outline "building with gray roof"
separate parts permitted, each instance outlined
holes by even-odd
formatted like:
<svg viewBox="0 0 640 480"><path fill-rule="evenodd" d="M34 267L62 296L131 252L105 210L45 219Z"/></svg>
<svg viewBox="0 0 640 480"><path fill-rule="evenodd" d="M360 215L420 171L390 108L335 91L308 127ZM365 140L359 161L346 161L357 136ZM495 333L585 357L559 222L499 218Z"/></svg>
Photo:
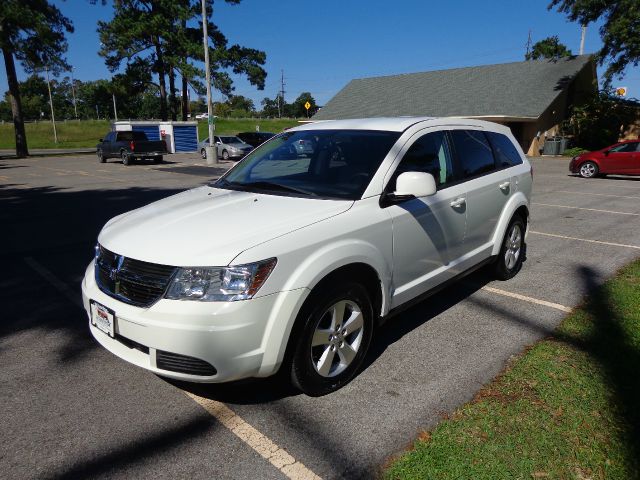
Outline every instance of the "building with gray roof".
<svg viewBox="0 0 640 480"><path fill-rule="evenodd" d="M312 119L317 120L401 116L449 116L485 119L509 126L525 151L536 155L545 136L557 133L557 125L568 116L570 106L582 104L588 96L597 90L596 65L591 55L581 55L557 59L519 62L359 79L354 79L332 98Z"/></svg>

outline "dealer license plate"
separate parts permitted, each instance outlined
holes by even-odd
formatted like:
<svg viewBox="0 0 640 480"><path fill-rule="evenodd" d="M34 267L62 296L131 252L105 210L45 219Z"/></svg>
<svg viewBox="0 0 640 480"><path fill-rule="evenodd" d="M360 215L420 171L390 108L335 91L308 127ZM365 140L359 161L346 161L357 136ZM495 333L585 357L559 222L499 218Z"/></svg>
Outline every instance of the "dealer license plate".
<svg viewBox="0 0 640 480"><path fill-rule="evenodd" d="M95 301L91 300L90 304L91 310L91 323L99 329L110 336L114 338L115 330L115 312L103 305Z"/></svg>

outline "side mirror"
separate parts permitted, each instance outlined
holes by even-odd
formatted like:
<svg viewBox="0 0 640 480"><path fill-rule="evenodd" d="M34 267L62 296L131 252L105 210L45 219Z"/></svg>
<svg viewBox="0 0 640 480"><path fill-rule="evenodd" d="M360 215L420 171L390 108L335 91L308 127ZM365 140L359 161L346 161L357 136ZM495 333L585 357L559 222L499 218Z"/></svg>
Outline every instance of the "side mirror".
<svg viewBox="0 0 640 480"><path fill-rule="evenodd" d="M101 138L97 141L102 142L103 142L103 139Z"/></svg>
<svg viewBox="0 0 640 480"><path fill-rule="evenodd" d="M432 174L424 172L404 172L397 177L396 184L396 190L393 194L398 197L403 196L412 196L418 198L434 195L436 193L437 189L435 180Z"/></svg>
<svg viewBox="0 0 640 480"><path fill-rule="evenodd" d="M610 154L611 150L605 150L604 154L606 155L604 156L608 156Z"/></svg>

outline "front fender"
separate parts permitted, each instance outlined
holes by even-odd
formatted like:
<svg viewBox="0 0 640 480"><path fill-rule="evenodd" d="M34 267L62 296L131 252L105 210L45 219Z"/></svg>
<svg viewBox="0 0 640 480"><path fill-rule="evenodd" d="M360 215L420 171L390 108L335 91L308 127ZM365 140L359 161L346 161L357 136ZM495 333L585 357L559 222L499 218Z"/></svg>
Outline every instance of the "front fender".
<svg viewBox="0 0 640 480"><path fill-rule="evenodd" d="M316 285L330 274L340 268L349 265L358 263L368 265L374 269L380 282L382 301L381 316L388 312L390 303L391 267L384 262L384 257L381 251L373 245L359 240L344 240L323 246L306 257L288 277L283 287L283 292L300 292L300 295L295 295L289 298L283 297L283 302L272 311L266 327L263 343L264 352L263 363L258 375L269 375L279 367L284 358L290 335L298 315L306 299Z"/></svg>
<svg viewBox="0 0 640 480"><path fill-rule="evenodd" d="M492 255L494 256L499 254L503 239L509 224L516 210L522 206L524 206L529 210L529 203L527 198L523 192L518 191L511 197L504 207L499 221L494 232L493 239L493 244ZM525 241L529 230L529 222L526 218L526 224Z"/></svg>

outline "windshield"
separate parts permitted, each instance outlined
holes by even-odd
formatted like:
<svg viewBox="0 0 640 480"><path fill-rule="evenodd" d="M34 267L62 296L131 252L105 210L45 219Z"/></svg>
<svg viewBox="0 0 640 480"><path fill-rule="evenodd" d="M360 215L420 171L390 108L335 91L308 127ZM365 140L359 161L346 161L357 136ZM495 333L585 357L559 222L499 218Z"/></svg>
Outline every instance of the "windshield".
<svg viewBox="0 0 640 480"><path fill-rule="evenodd" d="M353 130L317 130L286 132L272 139L249 154L235 167L215 183L215 187L256 191L285 195L292 195L355 200L361 197L370 181L388 152L400 136L399 132Z"/></svg>
<svg viewBox="0 0 640 480"><path fill-rule="evenodd" d="M239 138L235 136L221 136L223 137L219 137L222 143L226 144L235 143L243 143L243 141Z"/></svg>

